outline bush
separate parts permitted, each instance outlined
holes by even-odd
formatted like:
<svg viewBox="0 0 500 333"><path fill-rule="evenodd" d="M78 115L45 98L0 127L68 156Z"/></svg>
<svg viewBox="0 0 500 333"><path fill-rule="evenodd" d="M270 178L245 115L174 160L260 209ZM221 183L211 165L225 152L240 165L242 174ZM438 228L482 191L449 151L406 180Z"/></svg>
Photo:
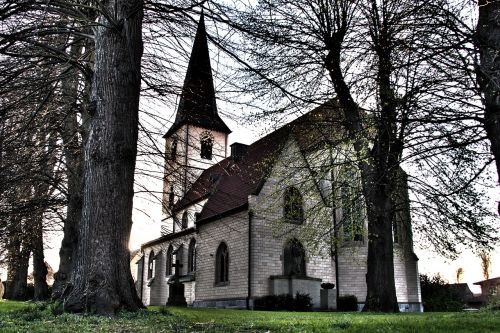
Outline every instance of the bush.
<svg viewBox="0 0 500 333"><path fill-rule="evenodd" d="M354 295L348 295L344 296L340 296L337 301L337 310L340 311L345 312L358 311L358 301L356 296Z"/></svg>
<svg viewBox="0 0 500 333"><path fill-rule="evenodd" d="M461 311L465 305L460 294L457 289L452 287L452 285L448 285L446 281L438 274L432 277L423 274L420 275L421 293L425 312L446 311Z"/></svg>
<svg viewBox="0 0 500 333"><path fill-rule="evenodd" d="M309 294L301 294L297 292L294 301L294 311L310 311L312 307L312 300Z"/></svg>
<svg viewBox="0 0 500 333"><path fill-rule="evenodd" d="M256 310L277 311L283 310L290 311L310 311L312 307L312 301L311 297L307 294L303 294L297 293L295 298L290 295L286 294L278 295L271 295L265 296L255 299L254 303L254 307Z"/></svg>
<svg viewBox="0 0 500 333"><path fill-rule="evenodd" d="M495 296L497 297L492 297L489 301L487 305L481 308L481 311L500 311L500 296Z"/></svg>

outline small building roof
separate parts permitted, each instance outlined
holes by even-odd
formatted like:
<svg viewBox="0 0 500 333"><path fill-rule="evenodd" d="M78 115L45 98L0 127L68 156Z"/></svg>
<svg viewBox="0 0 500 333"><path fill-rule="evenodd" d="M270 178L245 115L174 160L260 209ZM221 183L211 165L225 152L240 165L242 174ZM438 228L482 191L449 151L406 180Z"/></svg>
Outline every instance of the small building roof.
<svg viewBox="0 0 500 333"><path fill-rule="evenodd" d="M496 278L492 278L485 280L483 280L478 282L472 283L475 285L480 285L482 286L484 284L488 284L497 282L500 283L500 277L494 277Z"/></svg>

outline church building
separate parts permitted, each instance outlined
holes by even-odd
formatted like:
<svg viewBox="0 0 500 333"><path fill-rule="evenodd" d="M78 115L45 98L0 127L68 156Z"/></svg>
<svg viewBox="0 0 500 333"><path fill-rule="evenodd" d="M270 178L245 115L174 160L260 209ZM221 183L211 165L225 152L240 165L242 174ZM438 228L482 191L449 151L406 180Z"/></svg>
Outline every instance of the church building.
<svg viewBox="0 0 500 333"><path fill-rule="evenodd" d="M334 100L319 106L250 145L238 143L228 144L230 130L218 113L203 14L200 19L174 123L165 135L165 154L162 235L142 245L137 266L137 292L145 305L165 305L169 299L173 283L181 284L186 304L199 307L253 308L255 299L266 295L309 294L314 308L336 309L336 296L356 295L360 309L366 297L367 221L360 186L359 173L352 162L353 148L342 139L341 119ZM414 254L405 173L401 171L401 190L396 201L400 203L394 228L394 263L397 297L401 311L422 311L417 259ZM336 289L326 289L325 283L334 284Z"/></svg>

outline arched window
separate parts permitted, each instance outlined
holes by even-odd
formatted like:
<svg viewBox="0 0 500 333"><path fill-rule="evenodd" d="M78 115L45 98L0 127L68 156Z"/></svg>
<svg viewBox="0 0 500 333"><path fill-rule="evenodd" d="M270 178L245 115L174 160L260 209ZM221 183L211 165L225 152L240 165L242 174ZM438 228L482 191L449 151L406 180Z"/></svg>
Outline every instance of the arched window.
<svg viewBox="0 0 500 333"><path fill-rule="evenodd" d="M148 260L148 264L147 279L149 279L153 278L154 274L154 272L155 256L154 251L151 251Z"/></svg>
<svg viewBox="0 0 500 333"><path fill-rule="evenodd" d="M177 155L177 148L178 142L177 138L174 138L171 145L170 154L170 158L171 160L175 160Z"/></svg>
<svg viewBox="0 0 500 333"><path fill-rule="evenodd" d="M166 258L166 274L167 276L172 275L173 253L173 249L172 245L170 245L167 251Z"/></svg>
<svg viewBox="0 0 500 333"><path fill-rule="evenodd" d="M221 243L217 249L216 255L215 280L216 285L226 285L229 281L228 271L229 261L228 249L226 243Z"/></svg>
<svg viewBox="0 0 500 333"><path fill-rule="evenodd" d="M299 224L303 223L304 218L303 207L303 201L302 196L298 189L294 187L289 187L285 190L284 197L284 218L286 222Z"/></svg>
<svg viewBox="0 0 500 333"><path fill-rule="evenodd" d="M191 273L196 271L196 241L193 237L193 239L191 239L188 250L188 273Z"/></svg>
<svg viewBox="0 0 500 333"><path fill-rule="evenodd" d="M293 238L288 241L285 246L284 251L284 275L289 276L306 276L305 253L304 247L302 245L297 239Z"/></svg>
<svg viewBox="0 0 500 333"><path fill-rule="evenodd" d="M186 229L188 226L188 213L189 212L185 211L182 216L182 229Z"/></svg>
<svg viewBox="0 0 500 333"><path fill-rule="evenodd" d="M213 139L213 135L210 132L206 131L201 134L200 139L201 148L200 153L200 157L204 159L208 159L211 160L212 158Z"/></svg>
<svg viewBox="0 0 500 333"><path fill-rule="evenodd" d="M350 241L363 241L364 222L363 205L363 199L358 172L357 173L355 168L346 166L341 171L341 175L340 193L342 205L342 223L344 239Z"/></svg>

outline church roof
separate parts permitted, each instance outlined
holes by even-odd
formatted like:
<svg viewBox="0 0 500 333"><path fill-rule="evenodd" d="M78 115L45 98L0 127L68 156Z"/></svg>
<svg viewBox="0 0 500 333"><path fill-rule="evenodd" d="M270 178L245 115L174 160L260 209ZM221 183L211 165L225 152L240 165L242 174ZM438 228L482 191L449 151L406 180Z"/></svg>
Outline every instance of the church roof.
<svg viewBox="0 0 500 333"><path fill-rule="evenodd" d="M205 170L182 199L174 207L174 212L208 198L198 218L198 221L210 220L248 204L248 195L258 194L281 150L292 135L302 151L307 151L326 141L333 142L342 136L333 129L340 128L339 124L340 120L335 102L330 101L289 123L248 146L245 154L240 158L236 159L229 157Z"/></svg>
<svg viewBox="0 0 500 333"><path fill-rule="evenodd" d="M226 133L230 133L231 131L218 114L215 95L206 31L204 19L204 15L202 12L200 18L184 83L174 123L164 137L168 137L184 124L189 124Z"/></svg>

